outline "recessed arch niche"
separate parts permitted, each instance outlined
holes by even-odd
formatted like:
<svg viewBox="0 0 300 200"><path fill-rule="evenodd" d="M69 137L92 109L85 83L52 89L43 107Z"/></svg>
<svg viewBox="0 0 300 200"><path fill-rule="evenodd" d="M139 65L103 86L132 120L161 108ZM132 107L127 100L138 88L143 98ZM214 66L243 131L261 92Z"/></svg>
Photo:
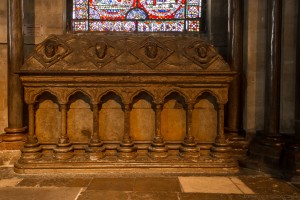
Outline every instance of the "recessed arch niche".
<svg viewBox="0 0 300 200"><path fill-rule="evenodd" d="M55 143L58 141L59 135L61 128L61 115L60 111L59 104L56 97L54 95L49 92L45 92L43 93L36 98L37 102L35 108L35 131L37 138L40 143Z"/></svg>
<svg viewBox="0 0 300 200"><path fill-rule="evenodd" d="M91 109L91 102L89 97L85 94L79 91L69 97L69 108L67 114L67 125L68 135L71 142L80 142L80 143L84 142L84 143L89 141L91 136L93 124L92 125L93 119L93 113Z"/></svg>
<svg viewBox="0 0 300 200"><path fill-rule="evenodd" d="M124 105L123 105L121 97L116 94L113 92L109 92L101 98L101 104L99 112L99 129L100 139L106 141L121 141L123 137L124 131Z"/></svg>
<svg viewBox="0 0 300 200"><path fill-rule="evenodd" d="M167 96L166 97L164 101L164 103L161 115L161 131L165 141L181 141L184 139L186 132L186 116L185 101L183 97L178 93L177 92L173 92Z"/></svg>
<svg viewBox="0 0 300 200"><path fill-rule="evenodd" d="M195 138L195 140L200 142L203 143L212 143L214 142L217 135L217 114L218 116L217 109L217 101L215 97L211 94L209 92L205 92L200 96L198 97L193 109L192 116L192 133Z"/></svg>
<svg viewBox="0 0 300 200"><path fill-rule="evenodd" d="M155 113L153 109L154 104L153 103L153 98L146 92L142 92L135 96L132 103L132 109L130 113L130 132L132 139L133 140L137 141L142 140L150 141L153 139L155 131Z"/></svg>

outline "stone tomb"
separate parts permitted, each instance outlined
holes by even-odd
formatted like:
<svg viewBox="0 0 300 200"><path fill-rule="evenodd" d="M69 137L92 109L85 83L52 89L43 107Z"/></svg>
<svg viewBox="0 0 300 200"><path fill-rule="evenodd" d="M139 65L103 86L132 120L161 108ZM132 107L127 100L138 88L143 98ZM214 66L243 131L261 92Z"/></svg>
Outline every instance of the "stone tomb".
<svg viewBox="0 0 300 200"><path fill-rule="evenodd" d="M228 88L235 74L212 45L198 37L171 35L155 36L140 34L133 35L121 34L68 34L49 36L45 41L38 45L26 61L19 73L24 89L25 102L28 106L28 118L29 130L26 143L22 151L21 157L15 165L15 171L19 173L66 172L106 172L110 171L162 173L222 173L235 172L239 169L237 162L233 157L224 132L224 106L227 102Z"/></svg>

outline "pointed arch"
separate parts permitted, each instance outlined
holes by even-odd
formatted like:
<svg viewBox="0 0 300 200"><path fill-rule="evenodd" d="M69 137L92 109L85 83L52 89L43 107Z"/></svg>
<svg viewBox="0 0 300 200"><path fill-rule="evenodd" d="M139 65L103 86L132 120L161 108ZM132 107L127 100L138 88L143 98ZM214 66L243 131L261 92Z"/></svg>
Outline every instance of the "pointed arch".
<svg viewBox="0 0 300 200"><path fill-rule="evenodd" d="M170 90L166 93L163 95L162 101L165 102L167 97L171 96L172 95L176 94L184 100L184 102L181 102L185 105L187 104L188 100L187 96L182 92L177 89L172 89Z"/></svg>
<svg viewBox="0 0 300 200"><path fill-rule="evenodd" d="M135 92L131 95L130 102L133 102L135 98L136 98L140 95L144 93L148 95L148 96L152 98L152 103L154 103L155 97L155 95L149 91L144 89L141 89Z"/></svg>
<svg viewBox="0 0 300 200"><path fill-rule="evenodd" d="M213 97L216 101L216 103L219 103L220 101L220 97L212 91L208 89L201 91L195 96L195 101L196 103L197 99L202 98L200 97L206 94L208 94Z"/></svg>
<svg viewBox="0 0 300 200"><path fill-rule="evenodd" d="M67 99L69 103L70 99L70 97L74 95L76 95L76 93L80 93L87 97L88 97L89 101L92 102L92 96L87 92L81 89L76 89L72 91L67 95Z"/></svg>
<svg viewBox="0 0 300 200"><path fill-rule="evenodd" d="M99 95L98 100L98 102L101 102L102 98L110 94L113 94L117 96L121 99L121 103L124 104L124 99L122 95L122 94L115 90L111 89L109 90L107 90Z"/></svg>
<svg viewBox="0 0 300 200"><path fill-rule="evenodd" d="M56 98L57 102L58 100L59 99L57 94L51 90L49 89L43 89L39 91L35 94L35 95L33 99L35 101L37 101L40 97L46 93L49 93Z"/></svg>

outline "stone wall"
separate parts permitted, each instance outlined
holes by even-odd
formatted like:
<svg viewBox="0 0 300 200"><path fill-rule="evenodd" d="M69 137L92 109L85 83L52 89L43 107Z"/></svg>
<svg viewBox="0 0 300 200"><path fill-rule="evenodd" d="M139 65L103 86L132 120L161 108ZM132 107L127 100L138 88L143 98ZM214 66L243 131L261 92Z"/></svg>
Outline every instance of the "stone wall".
<svg viewBox="0 0 300 200"><path fill-rule="evenodd" d="M0 134L4 132L4 128L7 127L7 117L8 119L7 112L7 16L6 1L0 1Z"/></svg>
<svg viewBox="0 0 300 200"><path fill-rule="evenodd" d="M282 65L281 74L282 72L281 81L282 81L281 88L281 122L280 126L281 132L286 133L294 133L295 117L295 90L296 58L297 24L298 8L297 4L300 2L297 0L285 0L283 7L284 8L283 15L283 37L282 43L283 41L282 54Z"/></svg>
<svg viewBox="0 0 300 200"><path fill-rule="evenodd" d="M254 132L258 129L263 129L264 121L264 95L265 87L264 89L266 54L266 8L267 10L266 0L246 0L244 5L246 11L244 18L244 67L244 89L245 95L244 118L244 127L247 132Z"/></svg>
<svg viewBox="0 0 300 200"><path fill-rule="evenodd" d="M245 95L244 120L244 127L247 132L252 132L263 129L264 123L264 103L266 52L266 37L267 23L266 19L267 13L267 0L246 0L245 4L244 35L244 57ZM296 58L295 50L296 46L297 5L298 0L290 0L286 1L283 1L283 16L282 49L281 102L281 114L280 131L283 133L294 133L294 120L295 98L295 80Z"/></svg>

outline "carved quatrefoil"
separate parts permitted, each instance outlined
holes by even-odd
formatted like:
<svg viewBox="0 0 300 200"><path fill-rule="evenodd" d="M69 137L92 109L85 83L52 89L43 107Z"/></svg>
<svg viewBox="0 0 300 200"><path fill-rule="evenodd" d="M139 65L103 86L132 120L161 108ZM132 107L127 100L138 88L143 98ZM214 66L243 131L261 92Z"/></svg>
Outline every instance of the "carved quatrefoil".
<svg viewBox="0 0 300 200"><path fill-rule="evenodd" d="M36 46L36 49L34 55L33 55L35 59L39 61L45 68L47 68L54 64L68 55L72 52L71 49L66 43L55 36L49 36L47 39L40 44Z"/></svg>
<svg viewBox="0 0 300 200"><path fill-rule="evenodd" d="M157 66L164 60L174 52L166 46L152 37L149 37L146 39L141 43L133 48L130 52L130 53L136 57L142 62L148 66L152 69L153 69Z"/></svg>
<svg viewBox="0 0 300 200"><path fill-rule="evenodd" d="M203 68L203 69L207 69L216 59L218 54L217 53L214 48L210 45L205 43L206 42L201 41L197 40L199 41L195 41L184 47L183 54L185 57L192 61L196 64Z"/></svg>
<svg viewBox="0 0 300 200"><path fill-rule="evenodd" d="M103 67L121 54L121 52L113 42L109 40L104 38L100 38L92 43L88 48L87 50L87 54L85 56L99 68Z"/></svg>

